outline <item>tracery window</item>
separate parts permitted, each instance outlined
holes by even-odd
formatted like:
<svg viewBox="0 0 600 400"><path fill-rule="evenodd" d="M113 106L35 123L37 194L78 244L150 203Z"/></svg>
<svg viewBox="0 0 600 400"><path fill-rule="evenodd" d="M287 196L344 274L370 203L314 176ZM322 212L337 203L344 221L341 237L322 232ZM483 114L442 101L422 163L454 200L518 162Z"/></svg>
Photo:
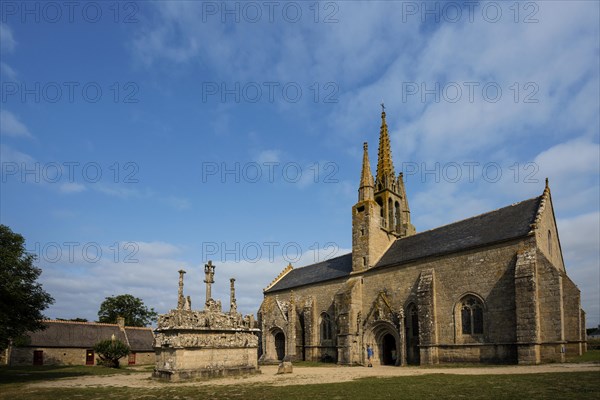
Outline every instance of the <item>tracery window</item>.
<svg viewBox="0 0 600 400"><path fill-rule="evenodd" d="M460 310L462 329L462 334L471 335L478 335L483 334L483 304L476 296L467 296L461 301Z"/></svg>
<svg viewBox="0 0 600 400"><path fill-rule="evenodd" d="M332 338L332 324L330 316L326 313L322 313L321 316L320 331L321 329L321 339L324 340L331 340Z"/></svg>

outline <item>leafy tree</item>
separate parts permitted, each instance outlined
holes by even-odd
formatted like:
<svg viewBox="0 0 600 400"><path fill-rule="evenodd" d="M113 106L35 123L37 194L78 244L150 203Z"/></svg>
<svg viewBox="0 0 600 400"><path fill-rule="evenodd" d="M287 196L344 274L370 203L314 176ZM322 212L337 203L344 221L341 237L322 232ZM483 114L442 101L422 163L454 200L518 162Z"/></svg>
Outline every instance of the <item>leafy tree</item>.
<svg viewBox="0 0 600 400"><path fill-rule="evenodd" d="M82 322L88 322L88 320L84 318L82 318L76 317L78 318L66 319L60 318L56 318L56 320L61 321L65 321Z"/></svg>
<svg viewBox="0 0 600 400"><path fill-rule="evenodd" d="M95 352L99 357L98 364L113 368L119 368L119 359L126 356L130 353L130 349L126 344L119 340L115 339L109 339L102 341L98 342L93 348Z"/></svg>
<svg viewBox="0 0 600 400"><path fill-rule="evenodd" d="M99 322L106 323L116 323L118 317L123 317L127 326L143 327L147 326L157 319L157 314L152 307L149 311L142 300L129 294L115 296L107 297L102 303L98 312Z"/></svg>
<svg viewBox="0 0 600 400"><path fill-rule="evenodd" d="M36 280L42 271L33 265L36 257L25 250L25 240L22 235L15 233L7 226L0 224L0 349L6 348L11 339L18 340L25 332L45 329L41 320L45 318L41 312L54 302L53 298L48 294Z"/></svg>

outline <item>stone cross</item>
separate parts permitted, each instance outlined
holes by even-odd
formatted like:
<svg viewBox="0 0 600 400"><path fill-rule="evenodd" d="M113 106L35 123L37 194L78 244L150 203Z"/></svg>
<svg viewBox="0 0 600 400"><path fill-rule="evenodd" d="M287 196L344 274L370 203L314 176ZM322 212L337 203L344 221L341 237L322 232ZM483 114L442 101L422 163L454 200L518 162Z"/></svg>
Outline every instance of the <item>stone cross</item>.
<svg viewBox="0 0 600 400"><path fill-rule="evenodd" d="M205 266L205 278L204 282L206 283L206 302L207 304L211 298L212 300L211 293L211 284L214 283L214 276L215 266L213 265L211 260L209 260L207 265L206 263Z"/></svg>
<svg viewBox="0 0 600 400"><path fill-rule="evenodd" d="M184 275L186 271L182 269L178 271L179 273L179 283L178 296L178 300L177 309L183 309L184 307L185 301L183 292L184 280Z"/></svg>

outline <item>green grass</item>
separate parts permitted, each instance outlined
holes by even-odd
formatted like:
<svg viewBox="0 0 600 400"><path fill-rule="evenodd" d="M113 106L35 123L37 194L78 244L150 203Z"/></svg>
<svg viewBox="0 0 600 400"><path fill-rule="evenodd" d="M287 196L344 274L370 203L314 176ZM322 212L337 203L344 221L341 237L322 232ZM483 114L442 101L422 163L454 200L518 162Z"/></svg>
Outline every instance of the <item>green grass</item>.
<svg viewBox="0 0 600 400"><path fill-rule="evenodd" d="M0 387L0 399L36 400L41 399L83 399L87 400L124 399L130 400L175 399L181 400L192 399L279 399L292 400L317 399L338 400L367 399L371 400L386 399L450 399L457 398L473 400L484 399L502 400L507 399L597 399L600 395L600 381L598 372L507 375L455 375L447 374L386 378L365 378L351 382L316 385L303 385L278 387L254 384L247 384L220 386L200 386L166 385L160 388L129 388L117 387L95 388L58 388L32 389L21 383L6 384Z"/></svg>
<svg viewBox="0 0 600 400"><path fill-rule="evenodd" d="M337 367L337 363L328 363L312 361L295 361L292 363L294 368L297 367Z"/></svg>
<svg viewBox="0 0 600 400"><path fill-rule="evenodd" d="M44 380L51 380L61 378L71 378L92 375L103 375L128 374L138 372L148 373L147 371L141 370L136 370L128 368L123 368L116 369L99 366L38 366L14 367L0 366L0 384L15 383L22 383L39 381Z"/></svg>
<svg viewBox="0 0 600 400"><path fill-rule="evenodd" d="M600 363L600 350L589 350L581 356L571 357L570 357L566 360L569 362L582 363L587 362L591 362Z"/></svg>

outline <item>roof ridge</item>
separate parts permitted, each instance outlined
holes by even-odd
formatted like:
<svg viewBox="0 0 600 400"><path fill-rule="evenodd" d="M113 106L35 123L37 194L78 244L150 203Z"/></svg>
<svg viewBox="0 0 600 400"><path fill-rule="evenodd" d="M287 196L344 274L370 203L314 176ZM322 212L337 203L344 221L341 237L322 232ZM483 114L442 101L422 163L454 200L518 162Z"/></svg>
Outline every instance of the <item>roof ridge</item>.
<svg viewBox="0 0 600 400"><path fill-rule="evenodd" d="M516 206L529 201L535 200L539 200L542 196L537 196L532 198L531 198L514 203L486 212L470 217L460 220L448 223L443 225L423 231L407 237L399 238L396 240L403 240L429 232L433 231L449 226L481 217L488 214L491 214L503 209Z"/></svg>
<svg viewBox="0 0 600 400"><path fill-rule="evenodd" d="M293 270L293 267L290 262L267 287L263 289L263 292L265 292L271 288L278 282L286 275L291 271Z"/></svg>
<svg viewBox="0 0 600 400"><path fill-rule="evenodd" d="M65 320L47 319L43 319L42 322L45 323L53 323L70 324L77 325L98 326L102 326L119 327L119 325L117 324L103 323L91 321L84 322L82 321L71 321ZM152 328L146 327L140 327L126 326L123 328L130 329L147 329L152 330Z"/></svg>
<svg viewBox="0 0 600 400"><path fill-rule="evenodd" d="M82 321L75 321L61 320L45 319L41 322L48 323L61 323L66 324L85 325L106 326L113 326L118 327L118 325L116 324L103 323L91 321L84 322Z"/></svg>
<svg viewBox="0 0 600 400"><path fill-rule="evenodd" d="M345 256L352 255L352 252L349 252L336 257L334 257L324 260L314 263L310 264L300 267L294 269L295 271L299 270L316 265L329 261L337 259Z"/></svg>

